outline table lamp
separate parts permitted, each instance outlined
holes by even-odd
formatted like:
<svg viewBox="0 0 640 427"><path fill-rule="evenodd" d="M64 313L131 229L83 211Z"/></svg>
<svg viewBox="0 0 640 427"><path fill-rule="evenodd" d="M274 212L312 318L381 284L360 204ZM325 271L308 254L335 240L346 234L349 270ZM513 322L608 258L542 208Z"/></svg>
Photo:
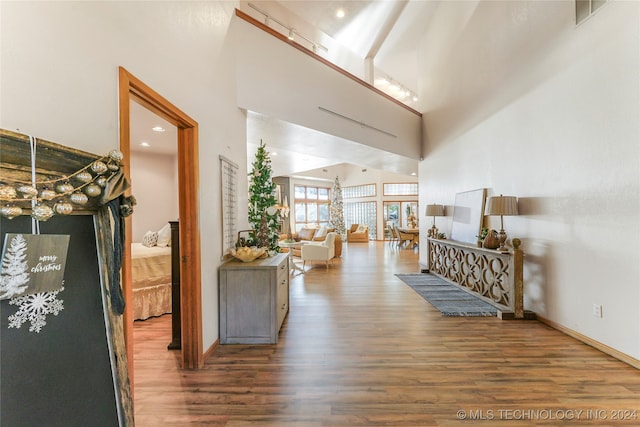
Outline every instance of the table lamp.
<svg viewBox="0 0 640 427"><path fill-rule="evenodd" d="M485 213L487 215L495 216L499 215L501 222L501 228L498 234L499 238L499 243L500 245L497 250L501 252L506 252L508 251L505 245L507 236L503 226L503 216L510 215L518 215L517 202L517 198L514 196L505 196L502 195L494 197L489 197Z"/></svg>
<svg viewBox="0 0 640 427"><path fill-rule="evenodd" d="M426 208L426 216L433 216L433 223L432 227L428 231L428 236L433 238L437 238L438 230L435 225L435 216L444 216L444 206L436 204L429 204Z"/></svg>

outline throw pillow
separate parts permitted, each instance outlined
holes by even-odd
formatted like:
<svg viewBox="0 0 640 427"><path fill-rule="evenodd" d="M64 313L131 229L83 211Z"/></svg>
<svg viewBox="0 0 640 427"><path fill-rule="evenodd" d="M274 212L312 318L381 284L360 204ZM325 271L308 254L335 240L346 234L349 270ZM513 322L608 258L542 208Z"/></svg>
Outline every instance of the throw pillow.
<svg viewBox="0 0 640 427"><path fill-rule="evenodd" d="M326 225L322 225L316 232L314 236L314 240L320 239L324 239L327 233L327 229Z"/></svg>
<svg viewBox="0 0 640 427"><path fill-rule="evenodd" d="M147 231L143 237L142 241L142 245L148 247L152 247L156 246L158 238L158 233L151 231Z"/></svg>
<svg viewBox="0 0 640 427"><path fill-rule="evenodd" d="M356 233L361 233L366 232L368 228L367 225L361 224L359 224L356 230Z"/></svg>
<svg viewBox="0 0 640 427"><path fill-rule="evenodd" d="M171 242L171 229L170 224L167 223L167 224L160 229L157 233L158 238L157 241L157 246L162 247L170 246Z"/></svg>
<svg viewBox="0 0 640 427"><path fill-rule="evenodd" d="M298 233L299 239L302 240L312 240L316 230L312 228L302 228Z"/></svg>

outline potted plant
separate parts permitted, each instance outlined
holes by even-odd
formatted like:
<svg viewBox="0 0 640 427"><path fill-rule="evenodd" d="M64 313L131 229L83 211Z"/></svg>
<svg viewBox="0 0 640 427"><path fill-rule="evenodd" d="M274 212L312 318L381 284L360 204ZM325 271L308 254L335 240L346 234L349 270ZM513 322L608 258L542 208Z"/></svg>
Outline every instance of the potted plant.
<svg viewBox="0 0 640 427"><path fill-rule="evenodd" d="M488 235L489 229L484 227L481 230L481 234L476 236L478 240L477 241L477 247L483 247L483 242L487 235Z"/></svg>

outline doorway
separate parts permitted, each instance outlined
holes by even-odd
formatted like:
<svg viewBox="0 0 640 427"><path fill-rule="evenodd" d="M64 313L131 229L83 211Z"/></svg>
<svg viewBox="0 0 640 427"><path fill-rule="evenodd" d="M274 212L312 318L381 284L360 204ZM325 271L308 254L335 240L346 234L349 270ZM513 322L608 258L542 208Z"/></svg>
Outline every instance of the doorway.
<svg viewBox="0 0 640 427"><path fill-rule="evenodd" d="M182 335L181 340L181 359L183 369L197 369L203 365L200 238L198 218L198 123L184 113L155 91L122 67L119 67L119 103L120 149L124 155L124 171L127 177L131 176L129 160L131 156L130 125L130 102L134 101L176 126L178 137L177 161L178 165L178 195L180 230L179 244L180 248L180 286L181 314L180 319ZM123 290L127 301L132 301L131 248L131 216L127 219L123 265ZM124 316L124 329L127 352L130 383L133 384L133 318L132 307L128 303Z"/></svg>

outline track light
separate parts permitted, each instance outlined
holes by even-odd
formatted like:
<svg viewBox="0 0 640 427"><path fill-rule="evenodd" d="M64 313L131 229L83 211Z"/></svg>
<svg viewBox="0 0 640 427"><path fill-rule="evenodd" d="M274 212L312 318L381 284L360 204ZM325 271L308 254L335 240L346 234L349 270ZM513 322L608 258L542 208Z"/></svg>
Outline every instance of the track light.
<svg viewBox="0 0 640 427"><path fill-rule="evenodd" d="M284 29L280 34L287 34L285 31L289 31L288 32L287 38L293 42L295 36L297 36L298 42L296 43L300 43L299 39L307 42L310 46L308 49L312 50L317 53L318 49L327 52L328 52L328 48L321 44L314 41L302 34L298 32L292 27L290 27L271 15L257 7L252 3L248 3L248 6L255 10L264 16L264 22L266 26L271 26L269 25L273 23L278 25Z"/></svg>

